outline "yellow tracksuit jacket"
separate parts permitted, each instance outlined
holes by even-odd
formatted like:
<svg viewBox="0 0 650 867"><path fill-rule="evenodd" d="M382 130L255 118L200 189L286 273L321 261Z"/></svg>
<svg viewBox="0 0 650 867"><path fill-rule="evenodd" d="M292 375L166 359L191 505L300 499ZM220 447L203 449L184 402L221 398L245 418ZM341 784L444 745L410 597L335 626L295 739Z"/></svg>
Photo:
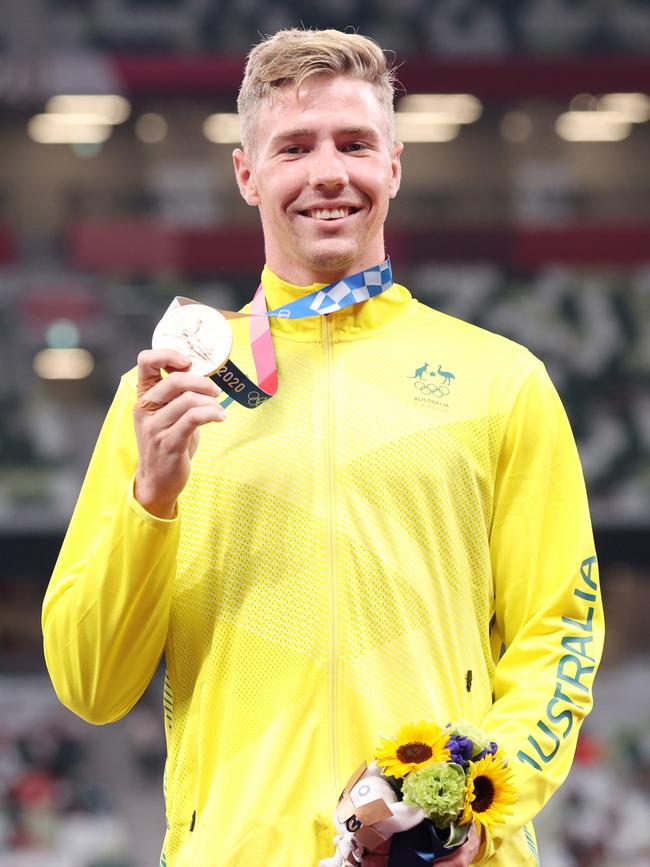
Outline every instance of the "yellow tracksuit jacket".
<svg viewBox="0 0 650 867"><path fill-rule="evenodd" d="M167 668L163 701L168 753L165 777L167 830L161 863L170 867L311 867L332 851L330 817L344 782L379 740L407 721L467 719L484 727L510 754L520 793L515 815L488 840L479 862L510 867L537 863L531 819L569 771L580 721L590 709L593 674L601 654L603 624L596 562L582 473L566 415L541 363L519 345L422 305L397 284L377 298L324 317L272 323L280 377L280 393L257 410L231 405L226 423L205 427L175 519L153 518L132 497L137 456L132 420L136 372L125 375L108 414L44 602L43 621L47 666L62 703L97 725L119 719L137 702L164 653ZM263 279L270 308L286 303L302 292L265 270ZM252 370L244 320L233 361Z"/></svg>

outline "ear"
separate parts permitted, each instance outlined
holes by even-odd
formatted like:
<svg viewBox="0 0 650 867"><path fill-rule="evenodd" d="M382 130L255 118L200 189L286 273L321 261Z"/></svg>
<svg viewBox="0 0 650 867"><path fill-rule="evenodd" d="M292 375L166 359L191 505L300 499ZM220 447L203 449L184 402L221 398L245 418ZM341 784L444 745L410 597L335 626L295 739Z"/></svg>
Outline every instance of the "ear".
<svg viewBox="0 0 650 867"><path fill-rule="evenodd" d="M233 162L236 180L241 194L248 205L255 206L259 205L259 197L255 180L253 164L251 157L238 147L233 152Z"/></svg>
<svg viewBox="0 0 650 867"><path fill-rule="evenodd" d="M401 179L401 157L404 147L403 142L395 142L391 150L391 169L392 177L389 190L390 199L395 198L400 187Z"/></svg>

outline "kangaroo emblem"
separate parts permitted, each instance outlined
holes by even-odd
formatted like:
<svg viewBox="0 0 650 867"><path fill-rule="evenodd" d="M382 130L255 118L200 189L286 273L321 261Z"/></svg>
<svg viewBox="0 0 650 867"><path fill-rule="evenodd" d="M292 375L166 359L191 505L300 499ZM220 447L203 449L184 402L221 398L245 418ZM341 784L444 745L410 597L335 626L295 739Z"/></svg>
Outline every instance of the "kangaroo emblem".
<svg viewBox="0 0 650 867"><path fill-rule="evenodd" d="M412 378L421 379L429 367L429 363L425 361L425 364L420 367L416 370L414 375L407 378ZM435 372L430 374L436 376Z"/></svg>
<svg viewBox="0 0 650 867"><path fill-rule="evenodd" d="M445 399L450 393L452 381L457 377L450 371L444 370L439 363L436 369L428 369L432 366L426 361L424 364L416 369L414 375L406 377L415 380L413 386L420 394L414 399L431 403L436 403L440 406L448 407L448 405L434 399ZM442 379L436 379L439 375Z"/></svg>

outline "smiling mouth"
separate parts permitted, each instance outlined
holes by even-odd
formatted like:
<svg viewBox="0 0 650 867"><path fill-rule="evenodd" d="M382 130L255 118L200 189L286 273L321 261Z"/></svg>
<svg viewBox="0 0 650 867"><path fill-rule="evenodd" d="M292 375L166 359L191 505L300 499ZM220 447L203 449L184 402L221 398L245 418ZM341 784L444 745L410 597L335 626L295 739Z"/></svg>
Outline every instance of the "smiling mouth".
<svg viewBox="0 0 650 867"><path fill-rule="evenodd" d="M329 220L327 221L342 219L358 212L361 209L350 207L339 207L330 209L318 208L301 211L300 214L305 217L316 220Z"/></svg>

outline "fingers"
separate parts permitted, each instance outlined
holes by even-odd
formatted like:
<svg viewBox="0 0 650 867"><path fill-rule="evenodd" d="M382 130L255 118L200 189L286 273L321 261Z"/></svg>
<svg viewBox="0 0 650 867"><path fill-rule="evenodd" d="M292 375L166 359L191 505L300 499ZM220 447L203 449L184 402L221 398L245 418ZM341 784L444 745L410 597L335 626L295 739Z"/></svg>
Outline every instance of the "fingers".
<svg viewBox="0 0 650 867"><path fill-rule="evenodd" d="M169 404L181 395L189 392L215 398L221 393L221 389L211 380L207 377L189 373L173 372L163 379L158 371L158 377L154 379L153 375L148 379L139 381L138 388L139 403L135 406L146 411L154 411L162 406ZM145 381L154 382L148 389L144 389Z"/></svg>
<svg viewBox="0 0 650 867"><path fill-rule="evenodd" d="M184 451L188 447L190 438L197 427L205 425L211 422L223 422L227 416L224 410L219 404L213 402L209 405L195 405L182 414L180 418L164 432L164 441L166 449L171 453Z"/></svg>
<svg viewBox="0 0 650 867"><path fill-rule="evenodd" d="M170 402L158 404L146 398L140 398L134 409L136 420L136 431L139 435L141 454L153 448L157 454L163 452L169 455L184 453L191 444L191 439L197 427L213 422L223 422L226 417L225 409L215 400L215 394L202 394L191 391L184 391ZM141 406L143 401L151 404L151 410ZM215 391L219 392L218 387L214 386Z"/></svg>
<svg viewBox="0 0 650 867"><path fill-rule="evenodd" d="M158 350L145 350L139 353L137 361L138 375L138 383L137 392L139 397L149 390L162 379L161 370L171 371L176 370L185 370L191 366L191 361L180 353L170 349L162 349Z"/></svg>
<svg viewBox="0 0 650 867"><path fill-rule="evenodd" d="M161 430L173 426L187 414L200 407L213 408L216 414L216 420L221 421L225 419L226 415L225 410L216 400L214 395L203 394L192 391L186 391L168 403L163 403L153 410L154 414L151 424L153 430Z"/></svg>

